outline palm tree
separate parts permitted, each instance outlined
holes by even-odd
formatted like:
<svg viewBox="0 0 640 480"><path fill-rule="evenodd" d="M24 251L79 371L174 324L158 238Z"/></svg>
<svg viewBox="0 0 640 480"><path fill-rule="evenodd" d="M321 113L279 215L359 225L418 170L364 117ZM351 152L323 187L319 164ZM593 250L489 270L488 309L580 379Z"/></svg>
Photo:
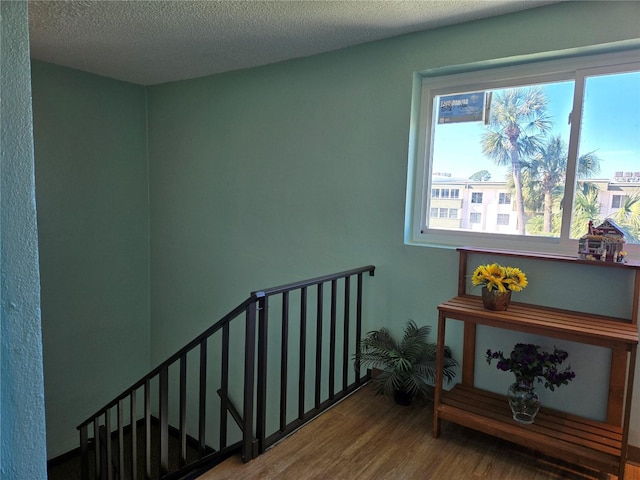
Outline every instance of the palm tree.
<svg viewBox="0 0 640 480"><path fill-rule="evenodd" d="M600 211L600 204L598 198L598 190L588 187L584 188L577 188L574 201L573 219L571 227L571 238L579 238L587 232L587 227L590 220L596 225L601 222L599 217Z"/></svg>
<svg viewBox="0 0 640 480"><path fill-rule="evenodd" d="M481 139L483 154L494 161L498 166L511 166L511 173L514 183L517 206L518 233L525 234L525 225L524 202L521 178L521 160L536 153L542 145L542 140L546 132L550 130L552 124L546 110L548 101L540 86L508 89L498 92L491 104L490 122Z"/></svg>
<svg viewBox="0 0 640 480"><path fill-rule="evenodd" d="M539 151L535 154L530 166L530 168L533 173L534 177L539 179L540 187L543 198L543 232L551 232L552 226L553 202L554 197L564 189L558 187L564 186L564 181L566 177L567 157L567 151L564 143L559 135L550 139L548 143L541 147Z"/></svg>
<svg viewBox="0 0 640 480"><path fill-rule="evenodd" d="M543 200L543 231L549 233L553 231L553 208L556 203L555 199L562 197L566 180L567 160L567 152L566 145L560 136L554 136L536 153L531 162L526 164L526 175L522 175L526 183L530 181L537 185ZM593 185L582 180L596 176L600 171L600 159L592 151L579 157L577 168L578 187L588 191Z"/></svg>
<svg viewBox="0 0 640 480"><path fill-rule="evenodd" d="M624 228L627 235L626 241L633 243L640 241L640 193L636 193L624 197L623 203L615 213L612 218L620 227Z"/></svg>

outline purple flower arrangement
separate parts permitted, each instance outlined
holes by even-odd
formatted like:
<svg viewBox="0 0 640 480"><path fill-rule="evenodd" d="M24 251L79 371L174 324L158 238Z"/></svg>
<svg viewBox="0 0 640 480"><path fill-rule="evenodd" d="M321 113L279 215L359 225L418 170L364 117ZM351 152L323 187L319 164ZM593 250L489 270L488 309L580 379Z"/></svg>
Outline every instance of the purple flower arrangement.
<svg viewBox="0 0 640 480"><path fill-rule="evenodd" d="M487 350L486 357L487 363L491 364L492 360L498 360L496 366L499 370L514 372L517 382L532 384L536 378L540 384L544 382L544 387L552 391L557 387L567 384L576 377L570 366L558 371L558 367L568 358L568 352L555 348L552 353L538 351L540 347L536 345L518 343L514 347L509 357L505 358L502 351Z"/></svg>

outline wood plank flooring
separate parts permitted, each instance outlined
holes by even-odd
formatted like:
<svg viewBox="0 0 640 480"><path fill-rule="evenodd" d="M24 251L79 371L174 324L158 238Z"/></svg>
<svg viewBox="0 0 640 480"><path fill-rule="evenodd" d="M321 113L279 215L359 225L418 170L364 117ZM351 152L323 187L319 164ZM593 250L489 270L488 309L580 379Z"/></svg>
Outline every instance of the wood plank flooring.
<svg viewBox="0 0 640 480"><path fill-rule="evenodd" d="M457 425L444 422L440 439L432 438L432 404L423 404L401 407L382 396L377 396L366 386L253 461L243 464L239 457L232 457L214 469L200 476L198 480L370 480L459 480L463 479L520 480L570 479L577 480L607 480L616 478L540 455L533 451ZM640 480L640 467L627 465L625 480Z"/></svg>

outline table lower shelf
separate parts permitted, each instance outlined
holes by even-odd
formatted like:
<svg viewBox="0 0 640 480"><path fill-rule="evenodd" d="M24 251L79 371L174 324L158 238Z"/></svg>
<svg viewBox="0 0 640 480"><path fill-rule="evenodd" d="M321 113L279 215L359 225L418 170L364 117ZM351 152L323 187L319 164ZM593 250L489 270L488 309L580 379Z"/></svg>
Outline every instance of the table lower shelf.
<svg viewBox="0 0 640 480"><path fill-rule="evenodd" d="M601 471L618 475L623 470L626 453L626 445L624 445L622 428L612 425L549 409L541 408L532 425L524 425L513 420L506 397L475 388L459 384L449 391L443 391L440 404L435 407L435 433L439 435L439 420L446 420L528 447L545 454L568 462L590 467Z"/></svg>

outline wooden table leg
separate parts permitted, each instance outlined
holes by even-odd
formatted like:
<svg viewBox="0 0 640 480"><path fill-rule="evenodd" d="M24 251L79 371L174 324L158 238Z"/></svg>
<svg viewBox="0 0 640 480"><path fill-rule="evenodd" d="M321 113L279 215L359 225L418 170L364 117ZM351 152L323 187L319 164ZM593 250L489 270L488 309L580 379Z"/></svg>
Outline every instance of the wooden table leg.
<svg viewBox="0 0 640 480"><path fill-rule="evenodd" d="M443 383L444 361L445 334L446 322L446 316L441 312L439 312L438 321L437 347L436 352L436 373L435 382L434 405L433 428L433 437L438 438L440 434L440 430L441 424L438 411L438 408L441 402Z"/></svg>

